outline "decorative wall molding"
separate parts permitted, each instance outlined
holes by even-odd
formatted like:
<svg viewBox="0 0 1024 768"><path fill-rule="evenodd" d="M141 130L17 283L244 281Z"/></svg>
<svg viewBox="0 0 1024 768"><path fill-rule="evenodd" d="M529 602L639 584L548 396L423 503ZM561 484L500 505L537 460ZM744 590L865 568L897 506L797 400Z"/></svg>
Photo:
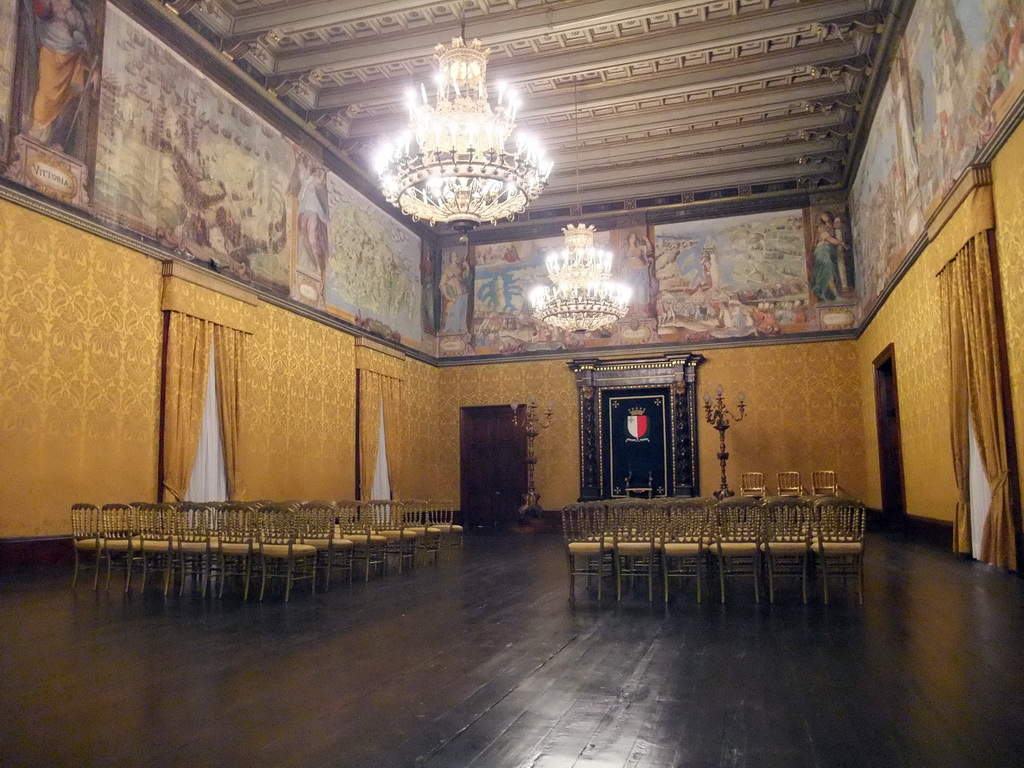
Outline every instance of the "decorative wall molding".
<svg viewBox="0 0 1024 768"><path fill-rule="evenodd" d="M176 278L194 284L211 291L254 306L258 304L259 299L257 294L223 277L219 274L202 269L186 262L174 259L164 260L162 267L162 275L166 278Z"/></svg>

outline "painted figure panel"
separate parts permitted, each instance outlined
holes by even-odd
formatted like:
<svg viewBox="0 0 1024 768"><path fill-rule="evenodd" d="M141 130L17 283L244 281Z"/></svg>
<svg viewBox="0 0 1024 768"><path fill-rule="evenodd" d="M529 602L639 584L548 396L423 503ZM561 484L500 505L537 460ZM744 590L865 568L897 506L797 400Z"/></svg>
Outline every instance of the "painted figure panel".
<svg viewBox="0 0 1024 768"><path fill-rule="evenodd" d="M329 310L344 316L351 316L356 323L376 333L418 346L422 337L420 272L421 244L417 236L386 214L332 172L327 175L327 196L330 212L328 235L331 247L326 277L326 297Z"/></svg>
<svg viewBox="0 0 1024 768"><path fill-rule="evenodd" d="M17 46L17 21L19 0L0 0L0 168L2 168L7 156L7 143L9 139Z"/></svg>
<svg viewBox="0 0 1024 768"><path fill-rule="evenodd" d="M106 72L102 85L100 128L97 147L96 208L101 215L161 241L165 245L274 292L287 294L289 282L289 207L286 188L296 159L292 144L121 12L112 7L108 15L105 50Z"/></svg>
<svg viewBox="0 0 1024 768"><path fill-rule="evenodd" d="M13 144L7 175L17 182L57 199L82 207L88 204L98 94L100 85L105 2L101 0L22 0L17 27L18 43L18 70L14 77Z"/></svg>
<svg viewBox="0 0 1024 768"><path fill-rule="evenodd" d="M855 243L860 259L862 297L867 309L884 290L923 230L925 213L941 199L990 139L1024 90L1024 0L932 0L915 5L875 116L851 195Z"/></svg>

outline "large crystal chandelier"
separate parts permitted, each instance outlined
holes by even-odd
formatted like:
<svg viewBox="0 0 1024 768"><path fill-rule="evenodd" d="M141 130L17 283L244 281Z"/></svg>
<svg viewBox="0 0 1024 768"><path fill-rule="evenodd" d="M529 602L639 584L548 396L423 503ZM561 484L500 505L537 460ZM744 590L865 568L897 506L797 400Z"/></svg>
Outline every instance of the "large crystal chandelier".
<svg viewBox="0 0 1024 768"><path fill-rule="evenodd" d="M537 286L531 290L529 297L535 315L548 325L567 331L578 332L595 331L626 316L631 295L630 287L611 280L612 253L594 246L595 227L583 224L571 225L564 227L565 249L548 254L545 265L553 287Z"/></svg>
<svg viewBox="0 0 1024 768"><path fill-rule="evenodd" d="M436 51L439 68L436 104L431 108L424 87L409 95L410 127L399 140L383 147L375 164L385 198L415 220L446 223L465 234L482 222L514 217L542 192L552 167L537 145L519 133L513 150L509 145L519 105L515 96L500 87L496 108L488 102L486 68L490 50L475 39L467 44L462 37L453 39L451 46L438 45Z"/></svg>

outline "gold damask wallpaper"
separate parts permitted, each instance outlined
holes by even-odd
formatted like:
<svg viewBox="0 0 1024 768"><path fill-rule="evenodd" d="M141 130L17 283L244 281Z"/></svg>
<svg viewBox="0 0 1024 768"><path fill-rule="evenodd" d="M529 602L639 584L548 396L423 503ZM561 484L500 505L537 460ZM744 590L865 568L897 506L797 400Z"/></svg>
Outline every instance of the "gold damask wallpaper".
<svg viewBox="0 0 1024 768"><path fill-rule="evenodd" d="M841 485L856 496L865 494L864 449L861 422L861 395L856 376L857 353L853 342L823 343L710 350L697 375L701 394L722 383L731 402L740 389L748 396L748 417L728 432L730 484L737 488L740 471L762 471L773 485L776 471L800 470L809 482L811 471L822 469L836 470ZM579 448L577 393L573 375L564 361L542 361L442 368L439 398L441 487L443 495L459 499L459 408L469 406L503 404L535 394L540 402L555 401L555 420L537 439L537 483L543 507L554 510L578 498ZM701 419L698 434L702 491L708 493L718 487L718 434Z"/></svg>
<svg viewBox="0 0 1024 768"><path fill-rule="evenodd" d="M907 512L913 516L952 521L957 493L953 475L949 415L949 382L945 348L945 326L941 311L938 272L962 247L981 219L978 212L987 208L988 190L981 189L966 201L936 235L905 275L857 342L863 409L863 429L867 451L867 481L865 501L876 509L881 506L878 447L875 409L873 360L893 342L899 405Z"/></svg>
<svg viewBox="0 0 1024 768"><path fill-rule="evenodd" d="M1018 128L992 164L997 243L1007 340L1011 386L1011 400L1016 422L1017 457L1024 460L1024 183L1022 183L1021 170L1024 166L1024 126Z"/></svg>
<svg viewBox="0 0 1024 768"><path fill-rule="evenodd" d="M249 498L353 499L355 487L355 372L354 337L272 305L260 303L256 310L248 353L250 377L249 436L246 469Z"/></svg>
<svg viewBox="0 0 1024 768"><path fill-rule="evenodd" d="M160 308L161 262L5 201L0 201L0 537L44 535L68 531L71 503L156 498L162 319Z"/></svg>

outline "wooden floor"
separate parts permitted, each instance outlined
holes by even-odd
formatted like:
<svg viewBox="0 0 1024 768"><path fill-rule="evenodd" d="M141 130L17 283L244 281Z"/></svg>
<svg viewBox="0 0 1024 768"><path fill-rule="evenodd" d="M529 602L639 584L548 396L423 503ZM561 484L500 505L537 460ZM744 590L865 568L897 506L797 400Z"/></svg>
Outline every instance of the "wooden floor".
<svg viewBox="0 0 1024 768"><path fill-rule="evenodd" d="M773 606L755 606L750 585L733 584L728 605L694 603L690 594L650 606L639 590L619 604L607 598L601 606L582 591L574 611L568 606L561 538L552 535L468 536L465 551L448 563L311 597L302 584L290 601L161 597L156 590L123 598L117 587L96 597L87 584L72 594L65 572L0 577L0 766L660 766L1024 766L1024 581L922 545L870 537L866 605L859 608L851 594L829 606L801 604L793 587Z"/></svg>

